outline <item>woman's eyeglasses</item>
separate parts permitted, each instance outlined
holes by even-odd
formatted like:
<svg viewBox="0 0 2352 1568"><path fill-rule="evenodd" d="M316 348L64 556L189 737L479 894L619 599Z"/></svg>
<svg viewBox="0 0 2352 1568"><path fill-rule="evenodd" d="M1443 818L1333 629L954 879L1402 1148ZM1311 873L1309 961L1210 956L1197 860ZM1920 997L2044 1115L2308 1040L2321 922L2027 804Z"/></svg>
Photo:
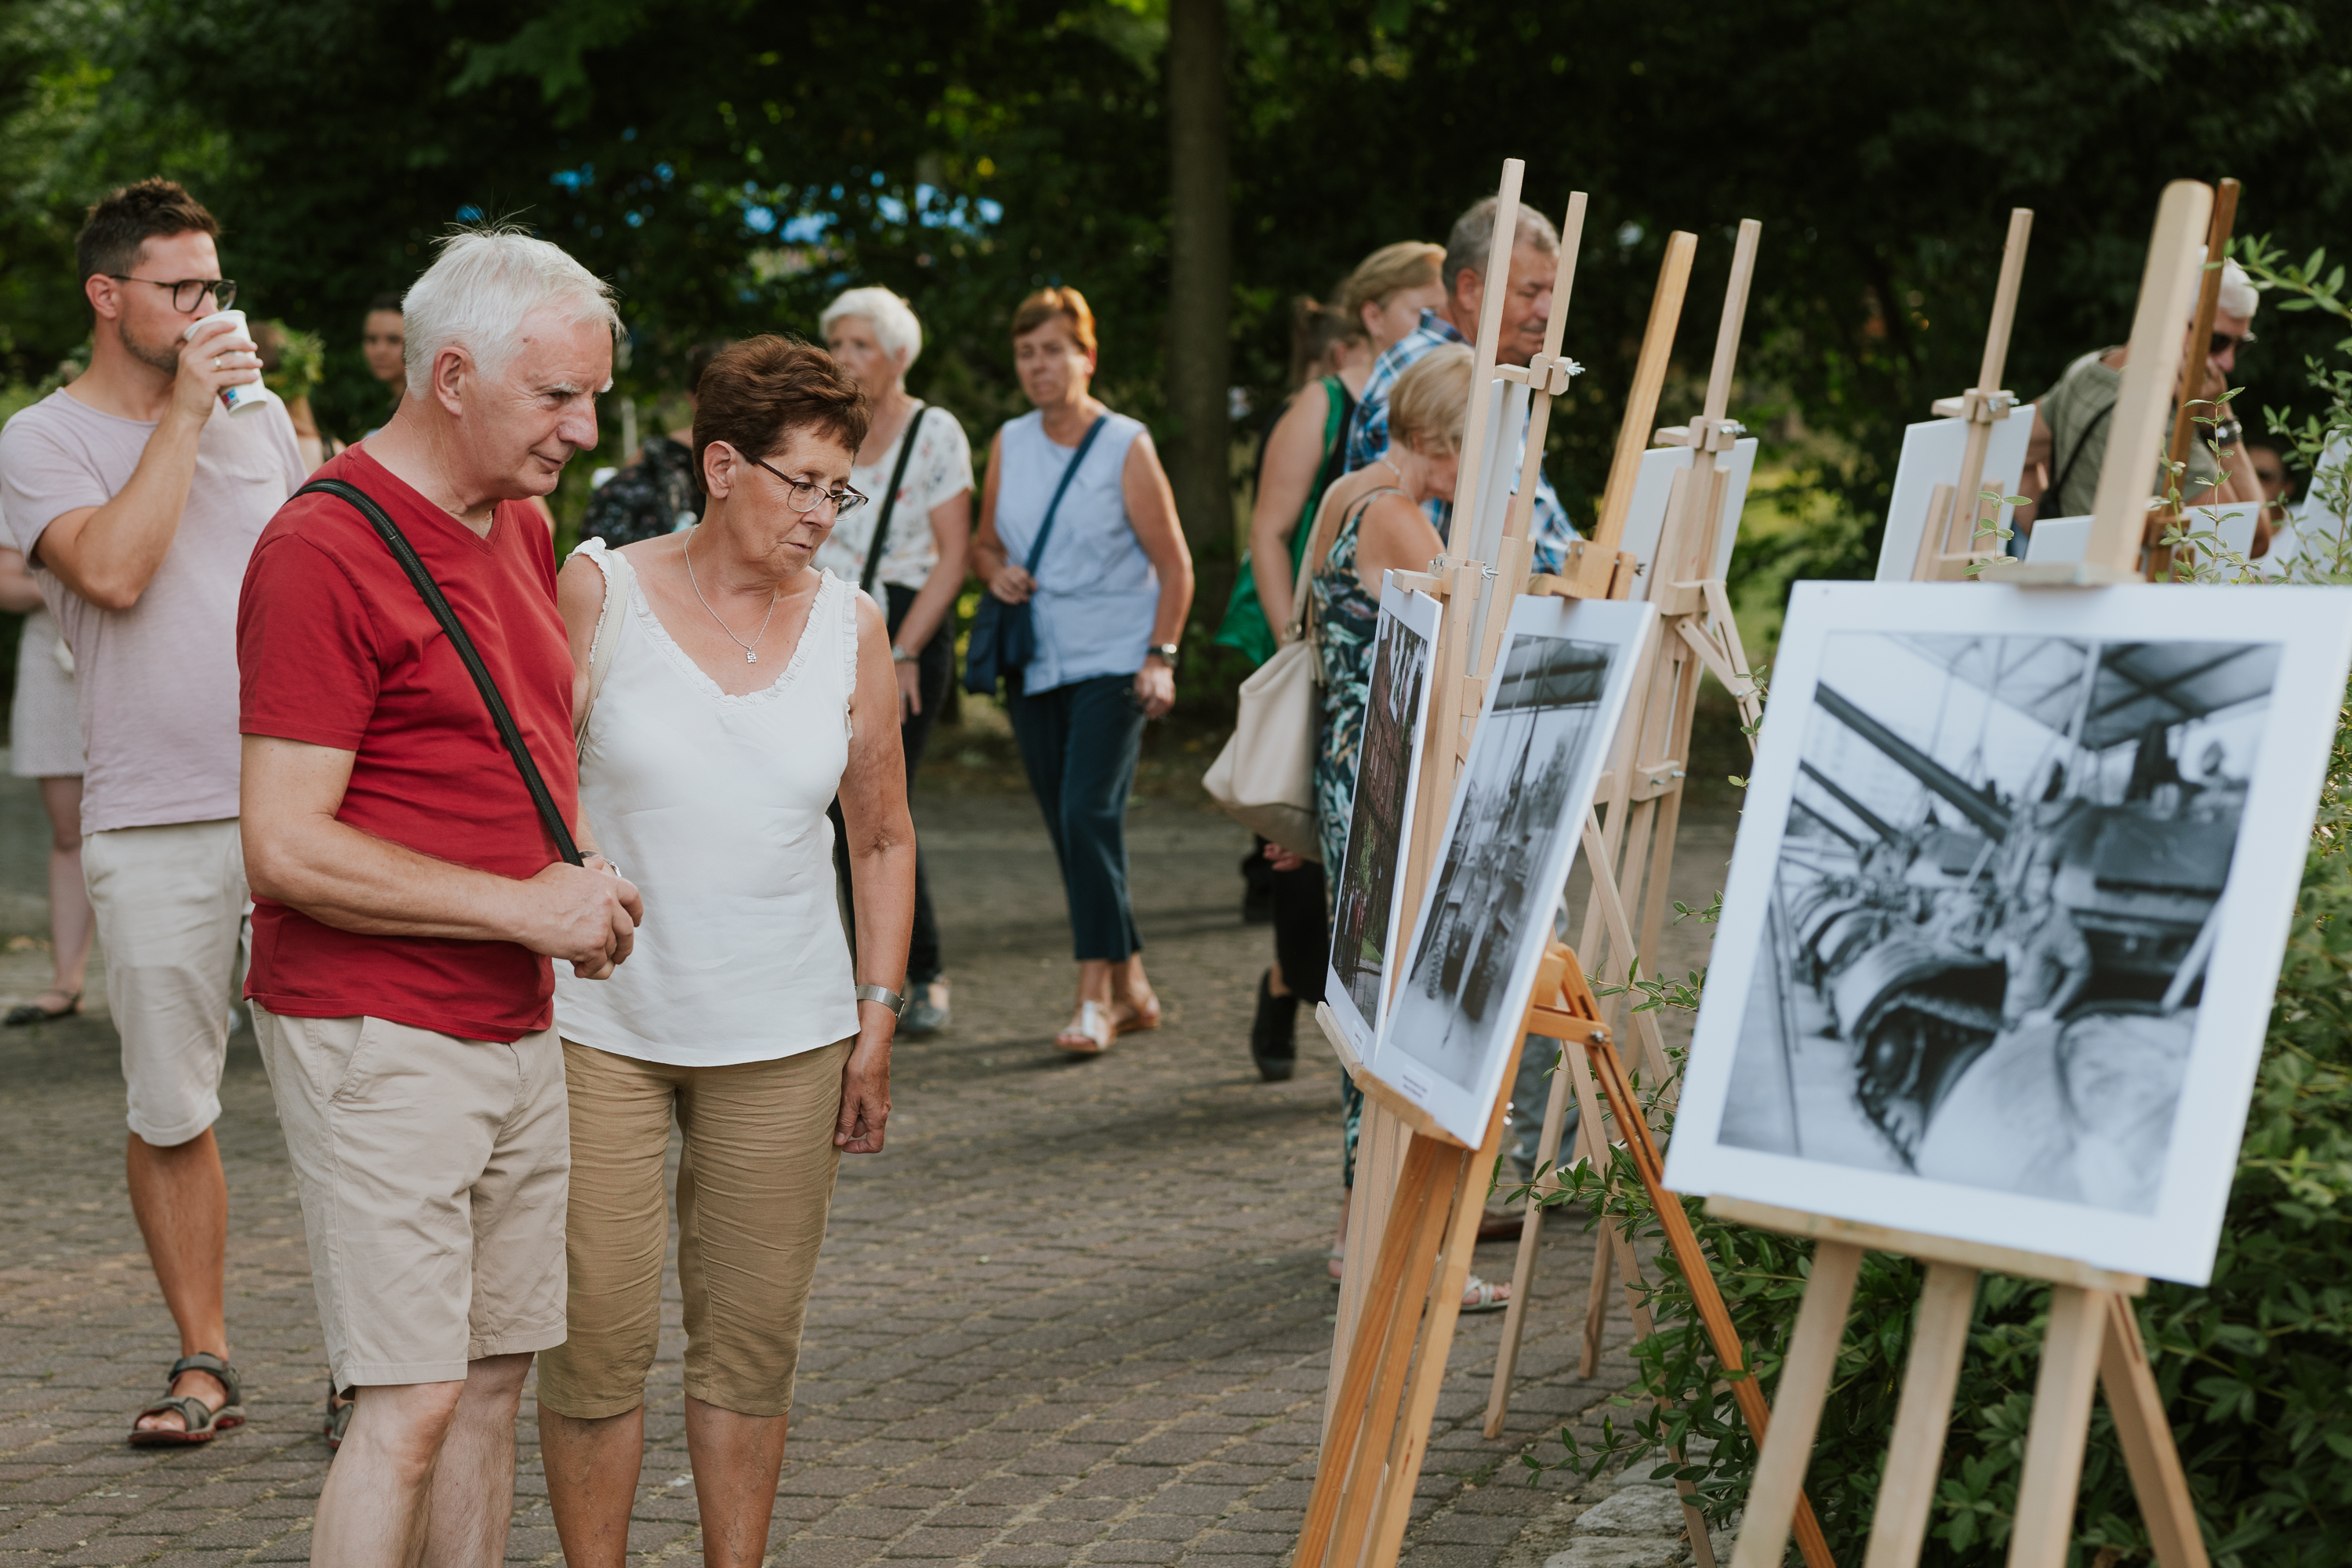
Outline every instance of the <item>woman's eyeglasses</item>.
<svg viewBox="0 0 2352 1568"><path fill-rule="evenodd" d="M821 485L791 478L759 458L744 453L746 459L781 479L788 488L787 503L794 511L803 514L814 512L822 502L830 501L835 521L851 513L866 503L869 498L851 488L829 491Z"/></svg>
<svg viewBox="0 0 2352 1568"><path fill-rule="evenodd" d="M172 290L173 309L182 313L192 313L198 310L206 293L213 297L217 310L230 309L238 290L235 281L225 279L185 279L169 282L122 275L108 274L110 279L121 281L134 281Z"/></svg>
<svg viewBox="0 0 2352 1568"><path fill-rule="evenodd" d="M2209 357L2217 357L2224 353L2242 347L2256 341L2254 333L2251 331L2241 334L2236 334L2216 331L2211 334L2209 351Z"/></svg>

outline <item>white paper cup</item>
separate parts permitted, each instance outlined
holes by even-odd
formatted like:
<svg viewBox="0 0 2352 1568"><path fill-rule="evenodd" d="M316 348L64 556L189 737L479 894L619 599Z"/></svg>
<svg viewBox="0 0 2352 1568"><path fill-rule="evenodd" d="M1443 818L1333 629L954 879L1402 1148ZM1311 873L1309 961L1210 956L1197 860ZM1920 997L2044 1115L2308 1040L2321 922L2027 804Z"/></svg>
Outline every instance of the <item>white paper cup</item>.
<svg viewBox="0 0 2352 1568"><path fill-rule="evenodd" d="M218 396L224 407L232 415L260 406L269 401L269 396L257 376L254 382L226 386L219 390ZM205 317L191 324L183 333L184 342L190 341L201 331L216 322L226 321L233 323L242 333L246 330L247 317L242 310L224 310Z"/></svg>

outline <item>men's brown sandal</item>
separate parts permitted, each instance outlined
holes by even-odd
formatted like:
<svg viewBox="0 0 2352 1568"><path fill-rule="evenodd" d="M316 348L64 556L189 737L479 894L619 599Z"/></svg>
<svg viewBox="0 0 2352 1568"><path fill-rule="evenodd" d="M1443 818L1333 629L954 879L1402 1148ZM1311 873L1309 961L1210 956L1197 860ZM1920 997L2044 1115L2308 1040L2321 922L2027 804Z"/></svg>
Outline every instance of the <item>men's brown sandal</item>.
<svg viewBox="0 0 2352 1568"><path fill-rule="evenodd" d="M195 1352L174 1362L166 1375L166 1395L138 1413L127 1441L133 1447L193 1446L209 1442L220 1433L246 1424L246 1415L241 1404L241 1377L225 1359L210 1352ZM226 1403L215 1410L196 1395L174 1395L169 1392L180 1375L189 1372L203 1372L219 1380L226 1392ZM141 1429L135 1423L150 1415L178 1414L184 1423L184 1429Z"/></svg>

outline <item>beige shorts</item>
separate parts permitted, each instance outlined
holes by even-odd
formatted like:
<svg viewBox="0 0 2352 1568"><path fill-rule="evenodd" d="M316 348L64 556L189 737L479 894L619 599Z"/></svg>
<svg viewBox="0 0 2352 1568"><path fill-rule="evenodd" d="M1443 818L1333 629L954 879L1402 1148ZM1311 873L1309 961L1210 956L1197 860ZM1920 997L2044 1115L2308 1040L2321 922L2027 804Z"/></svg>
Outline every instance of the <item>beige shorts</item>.
<svg viewBox="0 0 2352 1568"><path fill-rule="evenodd" d="M130 1130L151 1146L173 1147L201 1135L220 1115L218 1089L226 1059L229 1014L240 989L249 947L250 899L242 861L238 820L233 818L196 823L114 829L86 835L81 855L104 957L109 1006L121 1039Z"/></svg>
<svg viewBox="0 0 2352 1568"><path fill-rule="evenodd" d="M687 1340L683 1386L690 1396L734 1413L769 1417L789 1414L804 1314L840 1155L833 1142L850 1040L773 1060L718 1067L670 1068L564 1041L576 1165L568 1219L570 1338L539 1362L538 1396L541 1405L574 1418L599 1419L638 1408L657 1347L668 1219L664 1170L673 1114L686 1142L677 1177L678 1263Z"/></svg>
<svg viewBox="0 0 2352 1568"><path fill-rule="evenodd" d="M562 1057L552 1028L506 1044L467 1039L370 1017L322 1019L275 1016L256 1005L255 1023L296 1177L331 1373L338 1388L462 1380L474 1359L551 1348L565 1338L564 1218L570 1160Z"/></svg>

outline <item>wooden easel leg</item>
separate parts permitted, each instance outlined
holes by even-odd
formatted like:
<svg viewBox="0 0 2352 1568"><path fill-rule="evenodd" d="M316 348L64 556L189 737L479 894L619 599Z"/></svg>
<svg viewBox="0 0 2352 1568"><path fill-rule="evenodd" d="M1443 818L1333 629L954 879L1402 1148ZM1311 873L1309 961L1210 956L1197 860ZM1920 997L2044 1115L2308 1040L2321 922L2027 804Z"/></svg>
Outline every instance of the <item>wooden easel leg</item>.
<svg viewBox="0 0 2352 1568"><path fill-rule="evenodd" d="M1375 1258L1381 1245L1411 1136L1410 1129L1375 1100L1368 1098L1361 1110L1355 1183L1343 1246L1348 1258ZM1339 1394L1371 1279L1371 1272L1360 1267L1342 1269L1334 1336L1334 1359L1329 1380L1326 1416L1327 1434L1332 1413L1339 1408Z"/></svg>
<svg viewBox="0 0 2352 1568"><path fill-rule="evenodd" d="M1571 1046L1563 1051L1579 1107L1580 1136L1592 1152L1594 1173L1613 1190L1612 1142L1609 1138L1596 1086L1585 1051ZM1605 1330L1608 1286L1612 1269L1611 1223L1605 1216L1597 1231L1592 1280L1585 1309L1580 1377L1588 1380L1596 1375Z"/></svg>
<svg viewBox="0 0 2352 1568"><path fill-rule="evenodd" d="M1500 1436L1507 1409L1511 1384L1521 1342L1544 1221L1543 1195L1559 1185L1550 1170L1559 1161L1570 1089L1567 1058L1579 1053L1565 1047L1550 1078L1537 1154L1537 1167L1527 1203L1511 1285L1511 1293L1493 1374L1484 1431L1488 1439Z"/></svg>
<svg viewBox="0 0 2352 1568"><path fill-rule="evenodd" d="M2115 1420L2116 1432L2160 1568L2210 1568L2210 1560L2130 1300L2117 1294L2106 1296L2108 1324L2100 1357L2100 1379Z"/></svg>
<svg viewBox="0 0 2352 1568"><path fill-rule="evenodd" d="M1397 1327L1408 1278L1427 1279L1427 1262L1417 1271L1412 1268L1425 1232L1434 1251L1433 1189L1445 1150L1432 1140L1412 1139L1398 1189L1399 1205L1384 1234L1357 1324L1354 1342L1340 1378L1334 1409L1347 1414L1328 1423L1315 1482L1296 1558L1297 1568L1320 1568L1351 1493L1359 1452L1373 1447L1369 1434L1387 1430L1370 1418L1369 1406L1391 1340L1403 1339L1409 1350L1412 1335Z"/></svg>
<svg viewBox="0 0 2352 1568"><path fill-rule="evenodd" d="M1408 1382L1390 1451L1388 1467L1372 1515L1370 1563L1392 1565L1398 1559L1446 1366L1480 1221L1504 1133L1504 1100L1499 1096L1480 1148L1463 1156L1435 1279L1428 1289L1424 1332ZM1524 1022L1503 1081L1511 1082L1527 1034Z"/></svg>
<svg viewBox="0 0 2352 1568"><path fill-rule="evenodd" d="M2066 1559L2084 1456L2091 1401L2097 1375L2102 1341L2108 1332L2108 1293L2058 1284L2054 1289L2029 1430L2014 1530L2007 1559L2008 1568L2063 1568Z"/></svg>
<svg viewBox="0 0 2352 1568"><path fill-rule="evenodd" d="M1894 1430L1874 1514L1864 1568L1914 1568L1922 1552L1952 1403L1973 1310L1978 1271L1959 1265L1937 1262L1927 1267Z"/></svg>
<svg viewBox="0 0 2352 1568"><path fill-rule="evenodd" d="M1771 1406L1771 1422L1760 1453L1731 1568L1779 1568L1783 1560L1828 1386L1834 1371L1863 1254L1859 1247L1823 1240L1816 1246L1811 1274Z"/></svg>

